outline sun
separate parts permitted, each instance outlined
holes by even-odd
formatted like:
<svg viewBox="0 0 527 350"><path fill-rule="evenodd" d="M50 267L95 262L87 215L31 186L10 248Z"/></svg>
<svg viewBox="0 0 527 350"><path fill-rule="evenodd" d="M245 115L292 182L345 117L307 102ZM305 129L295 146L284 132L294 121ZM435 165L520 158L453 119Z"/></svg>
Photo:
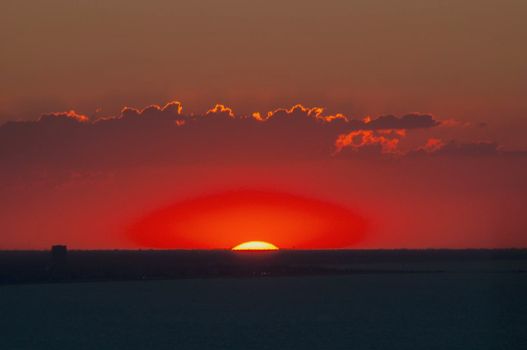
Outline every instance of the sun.
<svg viewBox="0 0 527 350"><path fill-rule="evenodd" d="M261 241L249 241L240 244L232 248L233 251L272 251L279 250L279 248L273 244L267 242Z"/></svg>

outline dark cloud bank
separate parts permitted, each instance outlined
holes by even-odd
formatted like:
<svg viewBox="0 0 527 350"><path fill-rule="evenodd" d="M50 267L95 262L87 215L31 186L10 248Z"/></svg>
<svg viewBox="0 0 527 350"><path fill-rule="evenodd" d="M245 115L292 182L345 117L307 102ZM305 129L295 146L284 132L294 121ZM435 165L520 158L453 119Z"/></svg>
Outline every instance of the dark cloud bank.
<svg viewBox="0 0 527 350"><path fill-rule="evenodd" d="M103 168L127 165L140 165L158 162L187 163L210 161L222 162L257 161L264 159L314 159L345 156L359 153L368 154L388 153L403 156L397 147L398 141L409 131L416 129L429 129L437 127L442 123L432 116L425 114L410 114L398 117L390 115L375 118L351 119L341 115L325 115L321 108L306 108L298 105L288 109L278 109L263 116L258 113L248 116L237 116L227 107L218 105L202 115L184 114L180 102L171 102L162 107L153 105L142 109L124 108L120 115L93 120L72 111L46 114L36 121L8 122L0 126L0 163L4 167L22 167L39 165L72 168ZM415 155L490 155L499 153L498 146L491 143L464 143L440 141L435 147L418 147L410 154Z"/></svg>

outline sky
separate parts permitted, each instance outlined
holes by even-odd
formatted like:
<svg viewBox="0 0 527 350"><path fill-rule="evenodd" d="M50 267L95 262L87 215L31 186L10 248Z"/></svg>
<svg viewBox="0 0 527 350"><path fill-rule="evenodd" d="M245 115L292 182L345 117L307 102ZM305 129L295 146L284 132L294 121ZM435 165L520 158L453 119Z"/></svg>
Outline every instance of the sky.
<svg viewBox="0 0 527 350"><path fill-rule="evenodd" d="M283 248L406 248L527 247L527 142L527 93L527 2L519 0L439 1L398 0L270 1L123 1L5 1L0 6L0 249L42 249L61 242L75 248L228 248L244 241L272 239Z"/></svg>

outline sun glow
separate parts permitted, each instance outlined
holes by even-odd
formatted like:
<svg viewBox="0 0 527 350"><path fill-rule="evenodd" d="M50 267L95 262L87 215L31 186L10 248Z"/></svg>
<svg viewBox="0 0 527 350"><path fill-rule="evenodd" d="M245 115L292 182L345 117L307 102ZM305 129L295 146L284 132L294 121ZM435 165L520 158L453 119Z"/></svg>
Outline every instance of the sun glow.
<svg viewBox="0 0 527 350"><path fill-rule="evenodd" d="M261 241L248 241L250 242L245 242L238 245L232 248L233 251L267 251L278 250L279 248L273 244L267 242Z"/></svg>
<svg viewBox="0 0 527 350"><path fill-rule="evenodd" d="M126 228L130 238L140 246L145 247L165 249L231 249L240 245L255 241L266 243L270 242L281 249L329 249L351 247L363 238L366 227L366 221L348 209L338 204L291 194L271 191L253 190L243 190L218 193L187 199L159 209L147 214Z"/></svg>

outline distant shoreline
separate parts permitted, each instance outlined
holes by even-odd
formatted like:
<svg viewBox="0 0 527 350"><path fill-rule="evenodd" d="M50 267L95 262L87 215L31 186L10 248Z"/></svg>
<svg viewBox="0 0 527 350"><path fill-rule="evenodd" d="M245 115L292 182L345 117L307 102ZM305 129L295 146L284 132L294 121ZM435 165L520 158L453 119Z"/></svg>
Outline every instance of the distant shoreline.
<svg viewBox="0 0 527 350"><path fill-rule="evenodd" d="M527 252L527 247L511 247L509 248L374 248L368 248L364 249L356 248L315 249L288 249L282 248L278 251L285 252L383 252L406 251L416 252L429 251L452 251L456 252L463 251L517 251L522 251ZM69 248L69 252L112 252L116 251L133 252L151 251L160 252L230 252L233 250L227 248L209 249L180 249L176 248L172 249L144 248L138 248L134 249L130 248L112 248L90 249ZM0 253L9 252L49 252L49 249L41 248L43 249L0 249Z"/></svg>
<svg viewBox="0 0 527 350"><path fill-rule="evenodd" d="M62 245L52 251L0 251L0 285L12 284L91 281L154 280L200 278L237 278L328 275L370 274L463 273L527 273L527 249L468 249L382 250L288 250L257 252L235 252L228 250L69 250Z"/></svg>

